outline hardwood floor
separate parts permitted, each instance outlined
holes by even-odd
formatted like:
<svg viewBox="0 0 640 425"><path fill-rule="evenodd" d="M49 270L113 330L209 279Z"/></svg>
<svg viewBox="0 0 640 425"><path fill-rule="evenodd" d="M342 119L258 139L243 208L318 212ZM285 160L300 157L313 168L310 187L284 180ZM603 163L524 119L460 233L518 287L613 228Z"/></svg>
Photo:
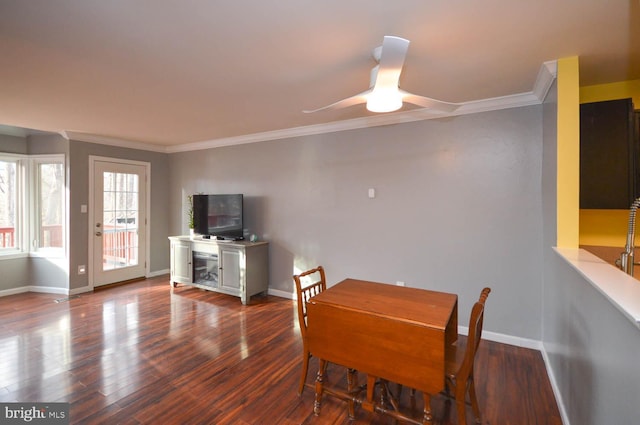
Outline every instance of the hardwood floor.
<svg viewBox="0 0 640 425"><path fill-rule="evenodd" d="M243 306L237 298L183 286L171 290L167 275L62 300L60 295L28 293L0 298L0 402L69 402L72 424L393 424L390 418L356 409L356 420L348 421L346 403L329 397L324 398L320 417L313 414L313 390L307 387L301 397L297 395L302 346L293 301L270 296L253 298L250 306ZM484 424L499 425L562 424L541 355L536 351L482 340L476 364L476 383ZM444 398L438 397L432 402L436 424L455 425L455 408L448 410ZM344 369L330 365L329 381L345 382ZM312 359L307 383L313 383L317 363ZM409 408L406 394L401 403Z"/></svg>

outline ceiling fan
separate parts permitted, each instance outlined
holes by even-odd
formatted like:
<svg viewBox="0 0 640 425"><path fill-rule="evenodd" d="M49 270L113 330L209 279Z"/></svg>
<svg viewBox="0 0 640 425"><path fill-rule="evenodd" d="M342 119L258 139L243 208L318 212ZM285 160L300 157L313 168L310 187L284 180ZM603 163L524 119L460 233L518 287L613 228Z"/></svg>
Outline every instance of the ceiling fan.
<svg viewBox="0 0 640 425"><path fill-rule="evenodd" d="M461 104L446 102L410 93L399 88L399 79L405 59L409 44L409 40L394 36L385 36L382 45L373 50L372 55L378 63L371 71L370 78L370 88L363 92L320 108L312 110L304 110L303 113L312 113L327 109L338 109L364 103L369 111L381 113L394 111L400 109L405 102L440 112L454 112Z"/></svg>

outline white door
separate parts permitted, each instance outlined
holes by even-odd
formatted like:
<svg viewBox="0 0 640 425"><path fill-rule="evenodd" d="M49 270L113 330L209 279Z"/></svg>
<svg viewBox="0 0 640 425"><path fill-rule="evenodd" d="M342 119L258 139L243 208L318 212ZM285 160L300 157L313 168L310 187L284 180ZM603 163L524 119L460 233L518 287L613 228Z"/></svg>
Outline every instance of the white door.
<svg viewBox="0 0 640 425"><path fill-rule="evenodd" d="M90 185L90 226L91 252L90 259L92 263L90 270L93 287L143 277L146 272L146 225L147 221L146 180L147 168L144 164L92 157L90 161L92 181Z"/></svg>

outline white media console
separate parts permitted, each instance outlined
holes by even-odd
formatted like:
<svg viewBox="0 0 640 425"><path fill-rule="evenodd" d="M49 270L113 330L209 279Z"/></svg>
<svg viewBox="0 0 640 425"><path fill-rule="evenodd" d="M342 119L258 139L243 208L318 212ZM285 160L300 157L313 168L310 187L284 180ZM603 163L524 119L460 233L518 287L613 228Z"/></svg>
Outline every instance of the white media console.
<svg viewBox="0 0 640 425"><path fill-rule="evenodd" d="M170 236L170 283L175 287L180 283L190 285L204 289L240 297L242 304L248 304L251 296L261 293L265 293L268 289L269 272L268 263L268 242L225 241L202 239L198 237L180 236Z"/></svg>

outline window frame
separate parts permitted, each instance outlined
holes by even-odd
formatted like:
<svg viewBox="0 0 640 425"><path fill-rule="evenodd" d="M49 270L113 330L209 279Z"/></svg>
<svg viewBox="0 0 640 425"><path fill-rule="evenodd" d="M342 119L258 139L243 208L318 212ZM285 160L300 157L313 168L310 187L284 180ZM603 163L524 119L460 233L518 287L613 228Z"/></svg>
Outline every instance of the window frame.
<svg viewBox="0 0 640 425"><path fill-rule="evenodd" d="M29 171L30 179L28 188L30 193L29 200L31 215L28 217L29 221L29 232L30 236L29 241L29 252L30 256L38 257L57 258L66 256L67 238L67 210L66 175L65 158L63 154L48 154L46 155L29 155ZM40 164L61 164L63 172L62 175L62 191L61 196L62 210L62 247L41 247L40 230L42 226L41 219L40 197L41 193L40 176Z"/></svg>
<svg viewBox="0 0 640 425"><path fill-rule="evenodd" d="M28 243L28 221L26 217L26 202L27 198L26 194L28 185L27 180L28 156L19 154L5 153L0 153L0 160L6 162L11 162L15 163L16 169L16 177L15 188L16 196L14 232L14 247L0 247L0 259L8 259L24 257L29 254Z"/></svg>
<svg viewBox="0 0 640 425"><path fill-rule="evenodd" d="M15 246L10 248L0 248L0 261L17 258L32 257L61 258L66 257L68 242L68 199L66 179L67 172L66 167L66 159L64 154L29 155L0 152L0 161L15 162L16 166L16 212L14 234ZM39 233L41 222L39 203L40 185L39 164L51 163L62 164L63 169L62 182L62 200L63 205L62 230L62 247L39 248Z"/></svg>

